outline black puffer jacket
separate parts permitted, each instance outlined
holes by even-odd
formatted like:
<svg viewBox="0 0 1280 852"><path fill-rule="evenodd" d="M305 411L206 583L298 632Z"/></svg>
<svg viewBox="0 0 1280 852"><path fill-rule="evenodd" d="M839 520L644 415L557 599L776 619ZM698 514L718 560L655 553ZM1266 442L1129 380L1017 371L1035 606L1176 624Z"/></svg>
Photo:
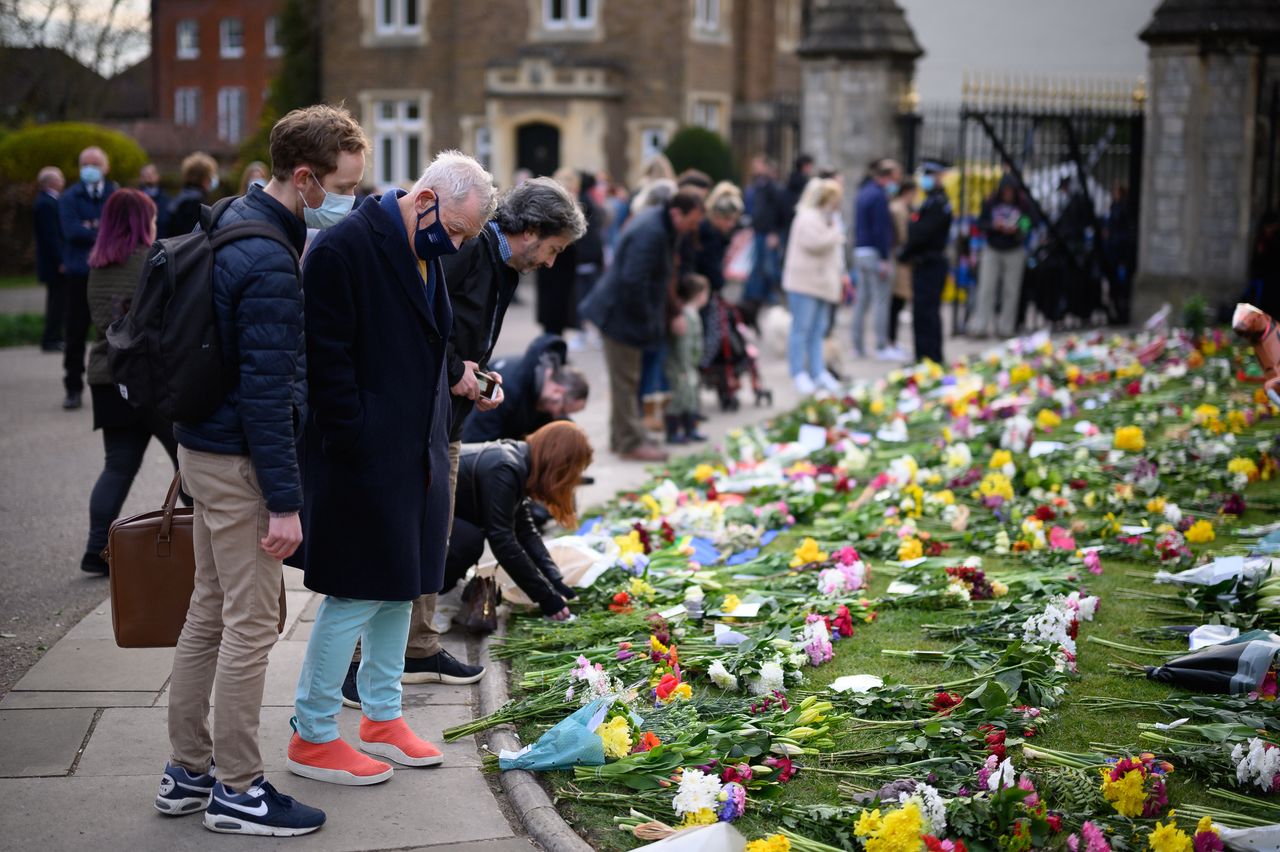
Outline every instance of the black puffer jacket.
<svg viewBox="0 0 1280 852"><path fill-rule="evenodd" d="M573 590L566 586L556 565L545 547L532 518L526 485L530 472L529 448L525 442L505 440L490 443L463 445L459 465L455 509L456 518L481 528L497 560L516 583L547 614L553 614L565 608L565 598L575 597Z"/></svg>
<svg viewBox="0 0 1280 852"><path fill-rule="evenodd" d="M272 240L257 237L239 240L221 249L214 260L213 282L214 302L223 357L239 366L239 381L216 412L202 422L175 424L175 437L182 446L204 452L250 456L270 512L296 512L303 506L296 442L305 413L306 385L303 294L295 262L284 247ZM256 186L248 195L233 202L212 229L242 220L262 220L278 228L301 254L306 234L302 220Z"/></svg>

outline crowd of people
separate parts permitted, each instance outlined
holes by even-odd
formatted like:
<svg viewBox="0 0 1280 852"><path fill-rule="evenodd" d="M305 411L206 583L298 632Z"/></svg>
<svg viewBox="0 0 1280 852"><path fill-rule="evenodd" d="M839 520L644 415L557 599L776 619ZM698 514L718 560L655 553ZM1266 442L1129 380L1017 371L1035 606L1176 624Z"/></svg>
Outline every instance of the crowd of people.
<svg viewBox="0 0 1280 852"><path fill-rule="evenodd" d="M541 542L539 514L572 528L574 493L594 455L586 432L567 418L584 407L589 389L560 336L544 335L522 354L496 358L505 314L522 276L548 269L587 234L589 215L577 196L551 178L530 178L500 196L489 173L472 158L452 150L437 155L412 187L356 200L370 146L359 124L342 108L318 106L288 113L271 130L271 162L247 168L239 195L207 207L218 186L216 162L197 152L183 162L183 190L171 199L160 190L155 167L143 169L136 189L114 185L106 152L94 147L81 152L79 180L68 187L57 168L40 171L36 230L42 278L65 313L50 318L49 349L64 349L66 409L82 405L84 341L90 317L98 332L87 361L94 425L103 435L104 468L92 493L84 571L110 573L101 553L151 438L159 439L173 458L193 514L195 587L176 649L169 687L170 751L154 806L165 815L204 814L204 826L220 832L289 837L318 829L326 815L281 793L266 778L257 734L269 651L278 638L284 563L303 569L305 586L322 595L299 681L287 765L294 774L338 784L363 785L386 780L395 766L424 767L442 763L441 752L406 725L401 712L402 682L473 683L485 674L440 648L436 595L457 585L488 544L516 585L551 619L566 619L573 596ZM200 419L170 422L155 408L130 402L118 389L104 332L124 317L144 287L156 241L193 232L215 245L210 283L217 339L234 376ZM336 714L345 702L361 709L358 750L339 735ZM259 226L223 241L218 232L242 223ZM589 246L570 268L588 274L592 256ZM171 253L183 253L186 237L160 244Z"/></svg>

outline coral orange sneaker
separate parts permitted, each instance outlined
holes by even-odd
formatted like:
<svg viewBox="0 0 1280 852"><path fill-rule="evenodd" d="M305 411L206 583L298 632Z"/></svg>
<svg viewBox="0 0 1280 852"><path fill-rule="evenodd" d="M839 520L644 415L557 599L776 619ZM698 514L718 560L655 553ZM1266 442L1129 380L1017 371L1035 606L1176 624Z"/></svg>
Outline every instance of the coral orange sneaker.
<svg viewBox="0 0 1280 852"><path fill-rule="evenodd" d="M375 721L362 716L359 729L360 747L365 751L391 760L401 765L417 767L435 766L443 763L443 755L435 746L417 736L409 727L402 717L387 721Z"/></svg>
<svg viewBox="0 0 1280 852"><path fill-rule="evenodd" d="M287 768L295 774L316 780L342 785L359 786L376 784L390 779L393 774L393 767L361 753L340 738L323 744L312 743L303 739L295 732L289 742L287 754Z"/></svg>

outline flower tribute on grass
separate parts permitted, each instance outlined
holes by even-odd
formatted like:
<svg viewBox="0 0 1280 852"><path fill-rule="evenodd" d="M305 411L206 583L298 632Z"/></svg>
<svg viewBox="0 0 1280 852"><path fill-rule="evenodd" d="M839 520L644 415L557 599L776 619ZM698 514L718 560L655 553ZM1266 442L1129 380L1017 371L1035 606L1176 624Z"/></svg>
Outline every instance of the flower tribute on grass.
<svg viewBox="0 0 1280 852"><path fill-rule="evenodd" d="M898 371L734 433L718 450L670 464L641 490L612 499L580 540L597 551L603 571L579 595L572 624L518 616L492 653L513 661L516 699L492 715L445 732L448 740L511 722L531 741L580 710L609 705L595 733L598 758L549 776L558 798L599 848L625 849L681 829L734 821L757 852L909 852L1208 850L1224 848L1220 829L1280 820L1280 718L1273 665L1254 668L1239 694L1206 695L1134 680L1187 652L1187 625L1247 631L1280 629L1280 582L1265 557L1280 552L1273 407L1248 380L1249 352L1218 332L1016 342L978 362ZM1214 563L1221 579L1199 586L1177 573L1251 550L1262 558ZM1108 742L1091 743L1081 730L1106 730Z"/></svg>

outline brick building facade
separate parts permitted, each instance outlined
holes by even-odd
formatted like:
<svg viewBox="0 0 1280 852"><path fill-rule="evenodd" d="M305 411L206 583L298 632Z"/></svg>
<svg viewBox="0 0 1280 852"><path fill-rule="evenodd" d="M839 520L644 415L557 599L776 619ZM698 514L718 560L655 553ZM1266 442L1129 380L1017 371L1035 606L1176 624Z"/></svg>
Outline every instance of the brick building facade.
<svg viewBox="0 0 1280 852"><path fill-rule="evenodd" d="M633 182L647 158L662 149L680 126L695 124L786 158L795 152L799 69L794 50L800 33L801 0L495 0L467 3L437 0L323 0L321 90L326 101L343 102L358 115L374 144L370 180L378 187L412 182L434 151L453 146L480 157L505 185L519 167L546 174L563 165L608 172Z"/></svg>
<svg viewBox="0 0 1280 852"><path fill-rule="evenodd" d="M244 138L252 134L258 124L272 79L279 69L282 50L277 35L281 0L152 0L152 114L161 125L172 127L188 151L200 148L221 157L233 155Z"/></svg>

